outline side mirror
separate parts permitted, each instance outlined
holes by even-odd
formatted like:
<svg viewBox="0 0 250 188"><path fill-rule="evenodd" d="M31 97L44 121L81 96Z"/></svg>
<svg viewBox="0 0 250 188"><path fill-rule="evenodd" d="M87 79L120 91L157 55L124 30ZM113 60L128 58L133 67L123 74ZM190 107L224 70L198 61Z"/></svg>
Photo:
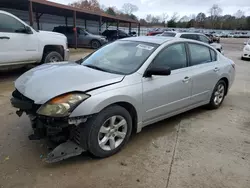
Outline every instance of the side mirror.
<svg viewBox="0 0 250 188"><path fill-rule="evenodd" d="M25 26L25 33L28 34L33 34L33 33L30 27L29 26Z"/></svg>
<svg viewBox="0 0 250 188"><path fill-rule="evenodd" d="M244 45L247 45L247 42L244 42Z"/></svg>
<svg viewBox="0 0 250 188"><path fill-rule="evenodd" d="M144 76L147 77L151 77L152 75L167 76L171 74L171 69L168 67L151 67L152 68L148 68L146 71Z"/></svg>
<svg viewBox="0 0 250 188"><path fill-rule="evenodd" d="M209 44L213 43L213 40L209 40Z"/></svg>

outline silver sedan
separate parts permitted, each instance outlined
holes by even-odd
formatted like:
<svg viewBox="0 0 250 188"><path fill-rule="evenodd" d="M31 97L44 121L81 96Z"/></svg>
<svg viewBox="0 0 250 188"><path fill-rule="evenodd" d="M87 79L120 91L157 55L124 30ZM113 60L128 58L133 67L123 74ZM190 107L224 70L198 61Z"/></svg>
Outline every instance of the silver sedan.
<svg viewBox="0 0 250 188"><path fill-rule="evenodd" d="M118 152L128 141L133 131L140 132L145 126L200 106L206 105L211 109L219 108L233 83L235 75L235 63L221 54L210 45L197 41L177 38L159 37L134 37L120 40L107 45L86 57L76 62L69 62L53 63L39 66L25 73L16 80L15 85L16 89L11 100L12 105L20 110L16 113L21 116L23 111L30 116L34 133L29 138L33 140L48 138L59 144L48 156L48 162L55 162L81 153L86 150L98 157L108 157Z"/></svg>

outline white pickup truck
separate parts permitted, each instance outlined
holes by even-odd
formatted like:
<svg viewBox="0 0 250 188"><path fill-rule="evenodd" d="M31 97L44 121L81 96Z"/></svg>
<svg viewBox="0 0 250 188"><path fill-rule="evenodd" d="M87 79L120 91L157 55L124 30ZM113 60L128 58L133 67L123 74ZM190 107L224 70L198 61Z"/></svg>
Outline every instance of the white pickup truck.
<svg viewBox="0 0 250 188"><path fill-rule="evenodd" d="M0 11L0 68L8 66L27 64L34 63L38 63L38 64L51 62L64 61L68 60L69 56L69 50L67 44L67 39L65 35L59 33L43 31L37 31L29 26L24 22L15 16L5 11Z"/></svg>

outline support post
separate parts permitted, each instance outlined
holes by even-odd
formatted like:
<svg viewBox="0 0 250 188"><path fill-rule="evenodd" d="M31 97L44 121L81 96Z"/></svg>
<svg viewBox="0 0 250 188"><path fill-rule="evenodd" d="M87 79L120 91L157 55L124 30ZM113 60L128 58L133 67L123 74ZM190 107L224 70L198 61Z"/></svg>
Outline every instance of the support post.
<svg viewBox="0 0 250 188"><path fill-rule="evenodd" d="M78 43L77 39L77 35L78 35L77 31L76 20L76 11L74 11L73 14L73 23L74 27L75 41L75 49L77 49L77 41Z"/></svg>
<svg viewBox="0 0 250 188"><path fill-rule="evenodd" d="M65 17L65 24L67 28L68 25L68 17Z"/></svg>
<svg viewBox="0 0 250 188"><path fill-rule="evenodd" d="M30 1L29 6L29 16L30 26L33 27L33 22L34 24L33 17L33 8L32 1Z"/></svg>
<svg viewBox="0 0 250 188"><path fill-rule="evenodd" d="M140 36L140 22L138 25L138 36Z"/></svg>
<svg viewBox="0 0 250 188"><path fill-rule="evenodd" d="M131 22L129 22L129 34L131 34Z"/></svg>
<svg viewBox="0 0 250 188"><path fill-rule="evenodd" d="M99 23L99 34L101 34L102 21L102 16L100 16Z"/></svg>
<svg viewBox="0 0 250 188"><path fill-rule="evenodd" d="M118 34L119 28L119 20L117 20L117 39L119 39L119 32Z"/></svg>
<svg viewBox="0 0 250 188"><path fill-rule="evenodd" d="M85 30L87 30L87 22L85 18L84 22Z"/></svg>
<svg viewBox="0 0 250 188"><path fill-rule="evenodd" d="M37 30L41 30L40 29L39 16L37 12L36 13L36 20L37 26Z"/></svg>

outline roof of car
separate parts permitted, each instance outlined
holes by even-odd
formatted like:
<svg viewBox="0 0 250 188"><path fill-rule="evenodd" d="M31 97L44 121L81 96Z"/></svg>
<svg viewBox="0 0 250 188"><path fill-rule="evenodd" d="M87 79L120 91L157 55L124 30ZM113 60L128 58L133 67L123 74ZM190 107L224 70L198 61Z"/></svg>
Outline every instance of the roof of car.
<svg viewBox="0 0 250 188"><path fill-rule="evenodd" d="M205 35L202 33L189 32L185 32L171 31L166 31L163 33L170 33L183 34L190 34L201 35Z"/></svg>
<svg viewBox="0 0 250 188"><path fill-rule="evenodd" d="M158 37L154 36L140 36L138 37L132 37L121 39L122 40L136 41L141 42L145 42L157 44L162 44L168 41L174 40L178 41L180 40L184 40L182 39L171 37L164 37L156 36Z"/></svg>

